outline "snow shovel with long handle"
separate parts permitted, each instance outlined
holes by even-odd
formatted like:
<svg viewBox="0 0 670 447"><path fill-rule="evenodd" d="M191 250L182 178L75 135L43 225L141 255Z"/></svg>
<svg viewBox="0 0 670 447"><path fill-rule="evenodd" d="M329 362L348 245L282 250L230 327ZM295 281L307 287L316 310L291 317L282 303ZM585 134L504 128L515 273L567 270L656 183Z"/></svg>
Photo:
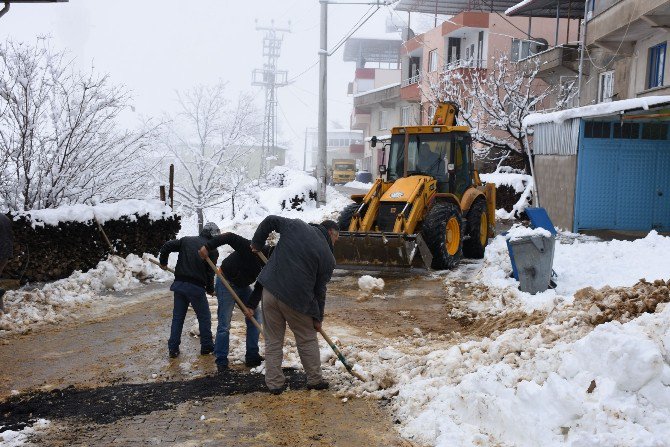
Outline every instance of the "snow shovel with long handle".
<svg viewBox="0 0 670 447"><path fill-rule="evenodd" d="M208 263L231 294L238 305L242 311L246 314L248 309L243 303L239 297L232 288L228 282L223 276L212 261L208 257L207 260ZM253 316L250 319L254 325L258 328L261 334L263 334L262 326L258 322ZM160 262L149 257L149 261L159 266L161 266ZM174 274L174 270L168 267L167 266L166 270Z"/></svg>
<svg viewBox="0 0 670 447"><path fill-rule="evenodd" d="M353 370L353 367L348 363L346 359L337 346L330 338L321 327L318 331L324 339L334 352L339 360L345 367L349 373L363 382L366 382L366 379L360 374ZM264 254L260 251L256 253L263 262L267 264L268 260Z"/></svg>

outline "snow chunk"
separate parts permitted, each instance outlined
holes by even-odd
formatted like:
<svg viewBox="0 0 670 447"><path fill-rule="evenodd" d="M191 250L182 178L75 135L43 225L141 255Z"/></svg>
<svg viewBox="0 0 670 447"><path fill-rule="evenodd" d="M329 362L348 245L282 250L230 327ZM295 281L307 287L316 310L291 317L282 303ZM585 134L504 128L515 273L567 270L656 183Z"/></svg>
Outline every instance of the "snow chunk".
<svg viewBox="0 0 670 447"><path fill-rule="evenodd" d="M48 427L50 423L50 421L43 419L39 419L31 426L18 431L10 430L0 432L0 446L5 447L18 447L23 445L27 442L29 437L35 434L37 431L42 430Z"/></svg>
<svg viewBox="0 0 670 447"><path fill-rule="evenodd" d="M344 183L344 187L356 189L368 190L372 187L372 183L365 183L358 181L352 181L345 184Z"/></svg>
<svg viewBox="0 0 670 447"><path fill-rule="evenodd" d="M516 241L526 237L540 236L547 237L552 237L551 233L547 230L542 228L535 228L535 229L518 225L514 225L507 233L505 236L506 239L510 241Z"/></svg>
<svg viewBox="0 0 670 447"><path fill-rule="evenodd" d="M365 275L360 277L358 281L359 288L365 292L371 292L374 290L383 290L385 284L383 279L373 277L369 275Z"/></svg>

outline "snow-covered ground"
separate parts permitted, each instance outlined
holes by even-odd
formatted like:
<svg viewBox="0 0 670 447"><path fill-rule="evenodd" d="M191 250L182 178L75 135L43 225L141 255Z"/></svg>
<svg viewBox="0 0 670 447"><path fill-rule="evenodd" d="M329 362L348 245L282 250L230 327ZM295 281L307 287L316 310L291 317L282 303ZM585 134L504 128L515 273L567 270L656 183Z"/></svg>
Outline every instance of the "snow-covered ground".
<svg viewBox="0 0 670 447"><path fill-rule="evenodd" d="M339 381L338 396L394 397L393 406L402 436L422 444L434 446L525 446L534 445L613 446L665 446L670 438L670 308L670 260L665 255L670 248L670 238L651 232L644 240L603 242L568 234L559 235L555 257L559 288L534 296L518 291L518 283L509 277L511 270L504 237L498 236L489 246L479 272L469 277L451 275L445 280L446 290L455 292L447 297L461 315L475 318L473 325L489 329L483 334L422 335L419 330L411 337L373 341L363 340L345 353L372 379L367 383ZM650 282L619 289L608 287L598 291L586 286L632 286L643 276ZM469 292L465 300L457 299L456 282Z"/></svg>
<svg viewBox="0 0 670 447"><path fill-rule="evenodd" d="M38 419L33 425L20 430L7 430L0 432L0 447L17 447L22 446L28 442L29 437L42 430L46 429L50 424L50 422L44 419ZM0 424L0 430L2 427Z"/></svg>
<svg viewBox="0 0 670 447"><path fill-rule="evenodd" d="M343 185L344 187L349 188L365 190L369 190L371 188L372 184L373 183L366 183L358 181L352 181Z"/></svg>

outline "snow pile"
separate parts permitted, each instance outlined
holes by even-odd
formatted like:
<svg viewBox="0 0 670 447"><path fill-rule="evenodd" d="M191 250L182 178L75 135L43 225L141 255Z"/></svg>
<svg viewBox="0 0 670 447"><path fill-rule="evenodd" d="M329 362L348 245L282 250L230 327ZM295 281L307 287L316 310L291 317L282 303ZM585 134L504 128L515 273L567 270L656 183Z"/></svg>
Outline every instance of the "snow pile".
<svg viewBox="0 0 670 447"><path fill-rule="evenodd" d="M34 435L37 431L42 430L48 427L50 423L48 420L42 419L38 419L31 427L27 427L21 430L16 431L14 430L8 430L0 432L0 447L18 447L23 445L28 442L30 437Z"/></svg>
<svg viewBox="0 0 670 447"><path fill-rule="evenodd" d="M113 203L104 203L93 206L81 204L64 206L53 209L34 210L18 214L16 218L22 215L32 222L33 227L39 225L57 226L61 222L78 222L83 223L97 219L99 223L103 224L109 220L116 220L125 217L132 221L136 220L137 216L148 215L150 220L160 220L173 215L172 209L159 200L145 200L129 199Z"/></svg>
<svg viewBox="0 0 670 447"><path fill-rule="evenodd" d="M355 189L369 190L372 186L372 183L365 183L358 181L352 181L345 184L344 187Z"/></svg>
<svg viewBox="0 0 670 447"><path fill-rule="evenodd" d="M398 396L395 402L403 436L416 441L437 446L468 445L541 445L610 446L664 445L670 437L670 367L667 356L670 345L666 335L670 329L670 309L666 306L661 313L644 315L626 325L615 322L602 325L586 335L567 324L506 331L497 338L459 344L447 350L435 351L415 360L415 372L400 366Z"/></svg>
<svg viewBox="0 0 670 447"><path fill-rule="evenodd" d="M365 275L360 277L358 281L358 285L361 290L365 292L371 292L375 290L383 290L385 284L383 279L373 277L369 275Z"/></svg>
<svg viewBox="0 0 670 447"><path fill-rule="evenodd" d="M606 286L632 286L642 278L652 281L658 279L670 279L670 258L666 257L670 249L670 237L661 236L655 231L651 231L645 238L632 241L611 240L606 242L563 237L561 232L556 242L553 268L557 275L557 288L533 295L518 291L518 282L510 276L512 269L505 237L499 236L493 239L487 247L482 269L473 280L480 280L483 285L489 288L487 295L497 297L501 308L509 309L511 304L515 303L528 312L538 309L550 310L559 300L571 304L576 291L587 287L600 288Z"/></svg>
<svg viewBox="0 0 670 447"><path fill-rule="evenodd" d="M172 274L164 271L140 257L130 253L126 258L111 256L106 260L102 261L93 269L86 272L76 271L67 278L49 283L38 289L9 291L4 295L5 313L0 315L0 334L24 331L37 324L57 322L78 315L82 308L105 299L100 294L112 291L119 292L139 286L141 282L146 280L163 281L172 279Z"/></svg>
<svg viewBox="0 0 670 447"><path fill-rule="evenodd" d="M503 208L496 209L496 217L499 219L513 219L526 209L531 203L534 184L532 176L526 174L499 172L487 174L480 174L481 180L487 183L491 183L495 184L497 188L504 186L511 188L516 194L520 194L519 199L512 206L512 211L507 211Z"/></svg>

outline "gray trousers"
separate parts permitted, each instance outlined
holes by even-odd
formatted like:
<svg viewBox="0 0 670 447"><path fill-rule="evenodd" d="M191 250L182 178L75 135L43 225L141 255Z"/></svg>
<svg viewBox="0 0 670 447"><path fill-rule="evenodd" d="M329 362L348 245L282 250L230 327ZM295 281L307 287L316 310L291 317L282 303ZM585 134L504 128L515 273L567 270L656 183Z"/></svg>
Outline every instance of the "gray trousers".
<svg viewBox="0 0 670 447"><path fill-rule="evenodd" d="M283 346L287 322L295 337L297 348L302 364L307 376L307 383L311 385L318 383L322 380L322 374L319 349L316 330L314 329L312 317L294 310L279 300L264 287L262 298L262 306L265 341L265 381L268 389L277 389L284 386L285 378L281 368L283 357Z"/></svg>

